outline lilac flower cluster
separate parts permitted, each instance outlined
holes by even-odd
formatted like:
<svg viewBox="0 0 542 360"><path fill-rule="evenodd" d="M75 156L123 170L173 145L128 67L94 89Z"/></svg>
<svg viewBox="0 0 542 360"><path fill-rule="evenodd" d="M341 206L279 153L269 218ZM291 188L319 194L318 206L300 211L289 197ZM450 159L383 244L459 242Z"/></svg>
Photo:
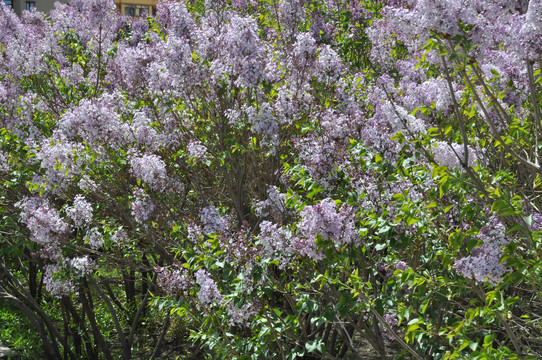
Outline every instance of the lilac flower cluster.
<svg viewBox="0 0 542 360"><path fill-rule="evenodd" d="M134 115L130 128L133 134L135 142L148 150L155 151L172 144L166 135L158 133L156 129L152 127L152 120L145 111L137 111Z"/></svg>
<svg viewBox="0 0 542 360"><path fill-rule="evenodd" d="M195 274L196 281L200 286L200 290L198 294L198 298L201 304L205 306L209 306L213 305L222 304L224 299L217 286L214 280L211 278L209 273L204 269L199 269Z"/></svg>
<svg viewBox="0 0 542 360"><path fill-rule="evenodd" d="M187 152L189 156L200 161L205 161L207 158L207 147L200 142L202 141L197 141L191 140L187 145Z"/></svg>
<svg viewBox="0 0 542 360"><path fill-rule="evenodd" d="M336 52L328 45L322 45L319 50L318 59L316 63L316 77L318 80L327 84L332 84L336 82L341 75L342 71L344 67L340 58Z"/></svg>
<svg viewBox="0 0 542 360"><path fill-rule="evenodd" d="M4 173L8 171L9 170L9 166L7 158L4 152L0 151L0 173Z"/></svg>
<svg viewBox="0 0 542 360"><path fill-rule="evenodd" d="M148 220L152 215L154 211L154 204L150 199L149 195L145 193L143 189L136 188L133 193L134 200L130 203L131 213L133 217L136 222L141 224Z"/></svg>
<svg viewBox="0 0 542 360"><path fill-rule="evenodd" d="M62 278L61 273L60 267L56 264L52 265L46 265L44 273L44 284L47 291L52 295L58 298L71 294L75 291L75 286L72 280L68 278L66 279Z"/></svg>
<svg viewBox="0 0 542 360"><path fill-rule="evenodd" d="M455 143L448 144L441 141L435 142L435 147L433 150L435 160L439 165L448 167L450 169L462 169L462 164L465 160L464 149L464 145ZM468 146L468 163L467 165L471 167L475 166L477 161L477 157L476 152L471 148L473 147Z"/></svg>
<svg viewBox="0 0 542 360"><path fill-rule="evenodd" d="M195 25L194 21L187 10L186 5L182 2L171 0L166 0L158 3L157 8L157 20L164 25L168 32L176 37L189 39L192 31Z"/></svg>
<svg viewBox="0 0 542 360"><path fill-rule="evenodd" d="M57 211L52 208L47 200L37 197L32 198L26 198L16 205L22 209L21 215L21 219L27 226L30 232L30 240L37 243L41 244L51 257L52 256L55 260L58 255L58 241L66 234L69 229L69 225L60 217Z"/></svg>
<svg viewBox="0 0 542 360"><path fill-rule="evenodd" d="M263 248L264 253L270 258L279 261L279 267L282 269L288 265L291 257L294 253L294 244L296 239L288 229L279 226L268 221L263 221L260 225L260 233L258 237ZM311 257L316 258L316 253L314 250L314 255L311 251Z"/></svg>
<svg viewBox="0 0 542 360"><path fill-rule="evenodd" d="M128 236L126 232L123 228L120 228L111 233L110 237L111 241L118 244L122 244L124 242L128 239Z"/></svg>
<svg viewBox="0 0 542 360"><path fill-rule="evenodd" d="M50 139L43 141L39 150L36 154L37 158L41 161L40 166L45 172L42 180L51 188L58 186L62 188L67 185L66 181L75 177L81 172L80 168L83 163L84 155L84 149L81 145L69 140L61 133L57 133ZM35 182L40 182L36 180Z"/></svg>
<svg viewBox="0 0 542 360"><path fill-rule="evenodd" d="M87 225L92 221L93 213L93 209L91 204L81 195L77 195L74 200L73 206L67 208L66 211L67 216L73 221L76 227L83 227Z"/></svg>
<svg viewBox="0 0 542 360"><path fill-rule="evenodd" d="M247 109L247 114L249 122L252 124L252 130L258 134L262 135L264 145L270 145L273 149L278 143L279 129L279 125L274 115L272 106L268 103L261 103L258 109L251 107Z"/></svg>
<svg viewBox="0 0 542 360"><path fill-rule="evenodd" d="M126 134L129 133L129 126L122 122L120 116L117 112L118 100L117 96L108 94L101 97L99 101L83 100L75 107L66 112L62 117L60 121L59 128L69 139L73 140L76 136L80 136L85 141L92 143L107 143L112 146L119 146L125 143Z"/></svg>
<svg viewBox="0 0 542 360"><path fill-rule="evenodd" d="M153 154L146 154L139 156L133 156L130 162L134 176L142 180L155 190L162 190L167 183L168 177L165 163L160 156Z"/></svg>
<svg viewBox="0 0 542 360"><path fill-rule="evenodd" d="M267 193L268 197L266 200L260 201L254 204L255 214L259 217L264 218L270 216L277 221L281 221L283 216L287 212L286 203L286 193L279 193L277 186L269 186Z"/></svg>
<svg viewBox="0 0 542 360"><path fill-rule="evenodd" d="M249 87L254 86L260 82L264 75L263 70L265 66L264 50L263 45L257 33L258 26L255 20L250 17L233 16L228 24L223 27L222 31L216 38L214 50L218 52L216 58L212 61L210 69L215 80L228 79L234 79L234 84L243 87Z"/></svg>
<svg viewBox="0 0 542 360"><path fill-rule="evenodd" d="M83 191L87 191L90 192L98 190L98 186L96 182L88 177L89 176L82 176L78 183L79 188Z"/></svg>
<svg viewBox="0 0 542 360"><path fill-rule="evenodd" d="M219 215L217 208L211 205L200 210L199 214L201 223L203 224L203 231L205 234L218 233L224 233L228 231L229 227L229 222L227 218Z"/></svg>
<svg viewBox="0 0 542 360"><path fill-rule="evenodd" d="M306 206L300 214L302 220L298 225L298 232L305 238L313 240L316 235L320 235L324 240L332 240L336 246L340 247L346 244L357 246L360 240L357 231L355 227L353 210L349 205L343 204L340 209L337 209L337 205L334 200L328 198L323 200L318 204L310 206Z"/></svg>
<svg viewBox="0 0 542 360"><path fill-rule="evenodd" d="M229 302L226 308L228 313L230 317L229 322L230 326L248 326L251 320L257 312L253 304L249 302L238 308L233 302Z"/></svg>
<svg viewBox="0 0 542 360"><path fill-rule="evenodd" d="M88 230L84 238L85 244L88 244L92 249L96 250L102 247L104 243L104 238L103 236L97 228L93 228L89 230Z"/></svg>
<svg viewBox="0 0 542 360"><path fill-rule="evenodd" d="M297 32L299 22L303 20L306 16L305 10L303 6L305 0L291 0L289 1L281 1L279 8L279 16L280 18L282 31L284 32L283 36L288 39L293 37Z"/></svg>
<svg viewBox="0 0 542 360"><path fill-rule="evenodd" d="M333 189L333 185L336 178L337 166L341 161L345 155L345 145L320 137L317 134L313 133L299 139L295 144L299 151L299 156L304 167L315 180L317 180L319 185L326 189Z"/></svg>
<svg viewBox="0 0 542 360"><path fill-rule="evenodd" d="M410 266L407 265L406 262L402 261L398 261L395 266L395 268L402 271L407 271L405 270L410 269Z"/></svg>
<svg viewBox="0 0 542 360"><path fill-rule="evenodd" d="M226 261L227 261L241 265L251 262L259 253L259 249L252 244L252 234L248 225L249 224L245 222L240 228L239 230L235 231L222 232L218 234L217 238L219 242L220 249L225 251Z"/></svg>
<svg viewBox="0 0 542 360"><path fill-rule="evenodd" d="M531 231L541 231L542 229L542 214L541 214L538 212L533 212L531 216L532 221L531 222Z"/></svg>
<svg viewBox="0 0 542 360"><path fill-rule="evenodd" d="M399 324L399 320L395 314L391 314L387 313L389 314L384 314L384 316L383 317L387 324L391 327L393 331L397 331L395 329L397 328ZM382 334L387 341L392 342L396 340L394 336L391 333L386 327L382 327Z"/></svg>
<svg viewBox="0 0 542 360"><path fill-rule="evenodd" d="M170 295L174 296L180 294L187 294L189 290L193 288L194 284L194 279L191 277L186 269L176 264L169 267L155 267L155 271L158 277L158 287L163 291Z"/></svg>
<svg viewBox="0 0 542 360"><path fill-rule="evenodd" d="M480 229L478 237L484 244L472 250L472 255L456 260L453 266L455 270L466 278L473 279L480 282L488 282L492 284L496 284L502 281L505 274L511 270L500 261L503 253L501 247L509 243L512 240L506 237L506 230L503 224L495 215L488 220L486 225Z"/></svg>
<svg viewBox="0 0 542 360"><path fill-rule="evenodd" d="M291 262L293 255L297 254L318 261L323 259L323 253L317 249L316 240L316 235L320 236L325 240L331 239L338 248L346 244L359 245L359 236L355 228L354 217L351 209L348 205L344 205L337 211L336 203L330 199L324 199L318 205L308 206L300 213L301 219L297 227L297 232L296 236L289 229L264 220L260 225L261 232L258 237L264 252L268 257L279 261L279 268L285 268Z"/></svg>
<svg viewBox="0 0 542 360"><path fill-rule="evenodd" d="M72 269L75 269L77 273L84 276L90 274L95 267L96 266L96 262L87 255L84 256L70 259L69 263Z"/></svg>

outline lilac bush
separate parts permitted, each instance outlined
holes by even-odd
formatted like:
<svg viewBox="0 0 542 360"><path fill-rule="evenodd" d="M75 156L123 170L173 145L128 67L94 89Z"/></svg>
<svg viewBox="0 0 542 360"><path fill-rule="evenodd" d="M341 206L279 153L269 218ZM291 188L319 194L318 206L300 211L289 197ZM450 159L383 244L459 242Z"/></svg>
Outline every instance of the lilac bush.
<svg viewBox="0 0 542 360"><path fill-rule="evenodd" d="M534 359L542 357L538 319L541 233L540 166L541 1L458 1L409 0L365 1L159 1L155 16L121 17L111 0L72 1L68 4L57 3L49 15L27 11L20 17L2 3L0 7L0 181L1 217L0 299L12 302L33 325L42 342L42 357L49 359L105 358L159 358L166 343L193 344L177 357L216 359L359 359L367 343L382 358L487 358Z"/></svg>

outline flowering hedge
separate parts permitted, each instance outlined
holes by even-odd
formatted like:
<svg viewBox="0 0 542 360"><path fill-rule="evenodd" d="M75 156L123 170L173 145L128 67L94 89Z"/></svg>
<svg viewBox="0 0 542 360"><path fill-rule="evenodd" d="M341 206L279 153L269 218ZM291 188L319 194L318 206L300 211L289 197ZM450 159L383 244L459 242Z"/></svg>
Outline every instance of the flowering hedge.
<svg viewBox="0 0 542 360"><path fill-rule="evenodd" d="M20 17L0 3L0 212L0 299L10 302L32 323L42 340L42 357L49 359L112 358L159 358L174 324L181 324L194 358L225 359L362 359L369 345L378 358L449 359L539 359L542 355L540 280L542 244L540 137L541 127L542 1L326 0L270 0L160 1L156 16L129 18L119 15L110 0L73 0L68 4L57 3L48 16L31 10Z"/></svg>

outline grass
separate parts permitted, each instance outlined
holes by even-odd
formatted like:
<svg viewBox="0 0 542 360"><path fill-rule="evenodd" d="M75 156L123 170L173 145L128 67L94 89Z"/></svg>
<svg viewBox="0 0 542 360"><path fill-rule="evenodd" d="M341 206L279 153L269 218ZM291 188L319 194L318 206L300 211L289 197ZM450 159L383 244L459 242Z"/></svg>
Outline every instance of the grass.
<svg viewBox="0 0 542 360"><path fill-rule="evenodd" d="M41 341L39 335L30 322L18 309L9 302L0 300L0 342L4 345L10 348L16 352L14 359L36 359L41 352Z"/></svg>

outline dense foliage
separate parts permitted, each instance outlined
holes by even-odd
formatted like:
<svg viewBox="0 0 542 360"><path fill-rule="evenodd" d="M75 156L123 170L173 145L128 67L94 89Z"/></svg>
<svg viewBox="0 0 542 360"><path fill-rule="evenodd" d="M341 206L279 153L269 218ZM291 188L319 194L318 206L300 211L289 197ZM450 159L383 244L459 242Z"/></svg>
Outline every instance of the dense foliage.
<svg viewBox="0 0 542 360"><path fill-rule="evenodd" d="M542 263L541 132L542 0L251 0L161 1L155 17L131 18L120 16L110 0L72 0L69 5L57 3L50 15L27 11L20 18L0 2L0 318L23 326L11 332L0 326L0 340L9 343L16 332L29 357L53 359L178 357L182 359L363 359L372 349L375 358L420 359L542 359ZM175 343L173 355L163 353Z"/></svg>

